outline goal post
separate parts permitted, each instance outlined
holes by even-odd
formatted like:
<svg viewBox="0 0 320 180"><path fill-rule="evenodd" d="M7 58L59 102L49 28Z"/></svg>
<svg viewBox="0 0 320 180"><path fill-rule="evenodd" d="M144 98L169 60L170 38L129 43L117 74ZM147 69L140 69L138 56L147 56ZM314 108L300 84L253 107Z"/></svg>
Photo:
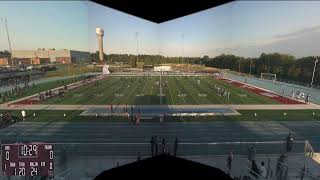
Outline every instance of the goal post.
<svg viewBox="0 0 320 180"><path fill-rule="evenodd" d="M263 79L269 80L276 81L277 77L276 78L276 74L270 73L261 73L261 74L260 78Z"/></svg>

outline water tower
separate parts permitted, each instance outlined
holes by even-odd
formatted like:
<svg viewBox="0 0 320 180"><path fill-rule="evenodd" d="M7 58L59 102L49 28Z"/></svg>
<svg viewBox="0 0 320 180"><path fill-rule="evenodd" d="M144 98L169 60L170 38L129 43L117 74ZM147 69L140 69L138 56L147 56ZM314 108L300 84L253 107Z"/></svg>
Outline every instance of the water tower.
<svg viewBox="0 0 320 180"><path fill-rule="evenodd" d="M99 58L100 62L103 62L104 58L103 47L103 42L104 30L102 28L98 27L96 27L96 34L98 38L99 52Z"/></svg>

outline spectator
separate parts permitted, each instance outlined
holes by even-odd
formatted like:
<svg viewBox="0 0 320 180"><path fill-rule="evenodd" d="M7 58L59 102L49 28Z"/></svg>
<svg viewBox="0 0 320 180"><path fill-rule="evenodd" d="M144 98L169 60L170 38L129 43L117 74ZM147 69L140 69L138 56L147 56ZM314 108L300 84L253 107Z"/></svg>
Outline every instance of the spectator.
<svg viewBox="0 0 320 180"><path fill-rule="evenodd" d="M290 132L287 138L287 152L291 152L293 147L293 140L294 142L292 134Z"/></svg>
<svg viewBox="0 0 320 180"><path fill-rule="evenodd" d="M155 153L154 152L155 147L154 149L155 143L153 135L150 142L151 146L151 153L152 157L153 157Z"/></svg>
<svg viewBox="0 0 320 180"><path fill-rule="evenodd" d="M233 153L231 150L228 155L227 162L228 173L230 176L232 166L233 154Z"/></svg>
<svg viewBox="0 0 320 180"><path fill-rule="evenodd" d="M174 156L178 155L177 154L178 142L178 138L175 138L174 147Z"/></svg>
<svg viewBox="0 0 320 180"><path fill-rule="evenodd" d="M164 155L166 146L165 139L165 138L162 138L162 152Z"/></svg>
<svg viewBox="0 0 320 180"><path fill-rule="evenodd" d="M257 176L261 174L260 173L257 165L254 159L252 162L251 172L250 172L255 178L259 177Z"/></svg>
<svg viewBox="0 0 320 180"><path fill-rule="evenodd" d="M140 161L141 160L141 156L140 152L138 152L137 161Z"/></svg>
<svg viewBox="0 0 320 180"><path fill-rule="evenodd" d="M157 136L154 137L154 141L155 147L154 146L155 149L155 155L158 155L158 143Z"/></svg>
<svg viewBox="0 0 320 180"><path fill-rule="evenodd" d="M266 178L267 177L267 173L266 169L264 165L265 165L263 161L262 160L261 165L259 169L260 173L263 178Z"/></svg>

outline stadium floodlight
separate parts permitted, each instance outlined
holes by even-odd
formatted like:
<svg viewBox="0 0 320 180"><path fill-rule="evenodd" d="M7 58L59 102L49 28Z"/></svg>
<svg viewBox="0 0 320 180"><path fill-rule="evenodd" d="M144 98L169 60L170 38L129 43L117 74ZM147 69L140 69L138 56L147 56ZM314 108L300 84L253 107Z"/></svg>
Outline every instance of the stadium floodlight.
<svg viewBox="0 0 320 180"><path fill-rule="evenodd" d="M315 72L317 63L318 61L318 57L315 57L314 67L313 72L312 78L311 81L311 87L313 85L314 77Z"/></svg>
<svg viewBox="0 0 320 180"><path fill-rule="evenodd" d="M182 32L181 36L182 40L182 60L181 69L183 72L183 67L184 53L184 35Z"/></svg>
<svg viewBox="0 0 320 180"><path fill-rule="evenodd" d="M136 39L136 43L137 55L137 60L138 62L139 51L139 47L138 40L139 34L137 31L135 34Z"/></svg>

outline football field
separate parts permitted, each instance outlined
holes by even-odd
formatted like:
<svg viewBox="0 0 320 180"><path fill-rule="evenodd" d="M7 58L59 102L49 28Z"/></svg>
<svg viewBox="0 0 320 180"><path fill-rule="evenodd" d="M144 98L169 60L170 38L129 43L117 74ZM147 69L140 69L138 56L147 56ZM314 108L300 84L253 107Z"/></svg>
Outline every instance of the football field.
<svg viewBox="0 0 320 180"><path fill-rule="evenodd" d="M96 83L91 83L73 90L66 92L63 98L57 96L42 102L48 104L111 104L115 105L117 104L156 105L161 104L165 105L202 104L276 104L280 103L274 100L251 92L239 87L237 87L209 76L194 77L170 76L165 76L161 77L161 84L159 76L128 77L119 77L111 76L106 79L100 80ZM162 95L161 101L160 99L160 95Z"/></svg>

